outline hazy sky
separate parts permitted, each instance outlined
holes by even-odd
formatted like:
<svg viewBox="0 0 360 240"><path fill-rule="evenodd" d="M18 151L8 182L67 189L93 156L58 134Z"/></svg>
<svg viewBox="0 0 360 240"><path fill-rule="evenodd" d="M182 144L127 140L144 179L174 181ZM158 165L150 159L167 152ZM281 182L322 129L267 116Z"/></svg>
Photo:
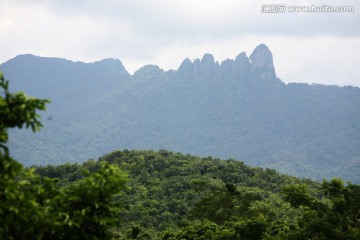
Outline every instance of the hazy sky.
<svg viewBox="0 0 360 240"><path fill-rule="evenodd" d="M77 61L91 62L110 57L120 59L130 74L146 64L155 64L165 70L178 68L184 58L202 58L204 53L212 53L219 63L227 58L234 58L243 50L249 55L258 44L265 43L272 51L277 75L285 82L301 82L360 86L360 0L321 0L305 1L283 0L165 0L37 0L0 0L0 64L20 54L28 53L49 57L59 57ZM264 4L284 4L288 6L354 6L355 11L351 13L307 12L262 13L261 9Z"/></svg>

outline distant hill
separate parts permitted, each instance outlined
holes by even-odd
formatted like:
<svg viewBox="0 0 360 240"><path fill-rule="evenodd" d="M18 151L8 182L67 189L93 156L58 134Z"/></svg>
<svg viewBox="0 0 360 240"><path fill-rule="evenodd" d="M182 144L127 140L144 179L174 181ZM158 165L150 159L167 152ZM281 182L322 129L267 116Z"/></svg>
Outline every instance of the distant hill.
<svg viewBox="0 0 360 240"><path fill-rule="evenodd" d="M228 59L218 64L210 54L205 54L203 58L194 60L185 59L177 70L164 71L157 66L147 65L130 75L119 60L108 59L93 63L74 62L63 59L47 58L30 55L20 55L0 65L0 70L10 82L10 87L12 91L22 90L33 96L53 100L42 120L45 127L39 134L34 134L24 131L12 131L10 137L13 156L26 165L71 162L79 162L118 149L164 149L205 156L210 155L223 158L235 158L248 164L276 169L284 173L317 179L338 176L359 183L360 167L360 89L349 86L345 87L301 84L285 84L276 76L271 51L261 43L248 58L245 53L241 53L234 59Z"/></svg>
<svg viewBox="0 0 360 240"><path fill-rule="evenodd" d="M267 217L272 225L267 228L275 235L274 226L283 226L284 222L287 228L297 229L292 225L303 215L282 200L283 188L290 184L301 184L307 186L312 193L321 196L321 188L319 183L280 174L274 170L268 169L252 168L239 161L228 161L208 157L204 158L161 150L156 152L139 150L131 151L126 150L109 153L99 159L118 165L129 174L128 188L119 196L114 199L115 204L123 207L117 209L121 223L116 226L117 232L124 237L115 239L242 239L244 238L186 237L171 238L159 237L167 231L175 233L184 227L188 227L192 225L199 229L195 224L201 221L211 220L221 225L226 221L229 228L229 222L236 221L240 218L250 219L256 216L259 212ZM46 177L57 178L59 187L77 182L83 177L84 168L93 171L99 168L99 163L95 161L87 161L81 164L64 164L56 166L45 166L36 168L36 173ZM142 235L147 233L152 237L125 237L134 226L139 226L138 232ZM226 195L229 185L238 194ZM209 217L206 212L213 212ZM207 202L207 198L215 200ZM277 215L269 214L269 210ZM260 239L254 237L244 239ZM201 209L202 203L206 208Z"/></svg>

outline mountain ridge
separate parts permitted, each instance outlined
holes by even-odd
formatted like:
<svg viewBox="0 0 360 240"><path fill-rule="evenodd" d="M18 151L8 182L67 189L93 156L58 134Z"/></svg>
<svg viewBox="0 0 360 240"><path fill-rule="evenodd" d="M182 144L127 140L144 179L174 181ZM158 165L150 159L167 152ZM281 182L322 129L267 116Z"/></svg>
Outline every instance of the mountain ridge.
<svg viewBox="0 0 360 240"><path fill-rule="evenodd" d="M13 60L0 65L0 69L11 82L10 86L12 90L22 90L31 95L52 100L44 121L45 128L36 136L29 133L11 132L11 142L15 157L27 165L50 163L58 164L66 161L77 162L96 157L117 149L164 149L204 156L211 155L222 158L234 158L252 165L274 168L281 172L304 177L320 178L338 176L358 183L360 170L360 125L360 89L356 87L346 87L292 83L285 84L276 75L271 52L265 45L259 45L248 58L244 52L237 55L235 59L228 59L218 63L211 54L204 54L203 59L184 59L177 70L166 71L155 65L147 65L139 69L132 75L127 72L125 68L118 67L121 61L110 59L89 64L63 60L49 61L45 59L25 64L20 61Z"/></svg>
<svg viewBox="0 0 360 240"><path fill-rule="evenodd" d="M168 74L166 73L180 72L189 70L189 67L199 66L204 59L209 58L211 62L219 67L228 68L222 71L234 71L234 63L238 63L239 66L245 68L250 66L252 72L256 71L258 67L263 68L268 68L269 72L268 78L276 78L284 84L300 84L322 86L344 87L349 88L360 88L360 87L351 85L324 84L320 83L292 82L283 82L276 74L271 51L269 49L265 44L259 44L248 58L246 52L241 52L233 59L228 58L220 62L215 60L213 54L209 53L205 53L202 58L196 58L192 60L185 58L177 69L173 69L165 70L160 66L152 64L147 64L135 70L133 74L129 73L119 58L106 58L90 62L69 60L61 57L52 57L36 55L31 53L20 54L0 64L5 66L11 64L12 61L21 62L24 60L48 60L57 62L62 61L73 64L88 65L109 66L109 63L118 67L122 75L121 78L133 77L138 72L151 66L158 69L163 73ZM256 62L260 59L255 57L254 53L259 54L255 51L258 49L262 49L270 53L264 58L268 58L269 65L265 67L263 66L265 63ZM252 54L256 64L251 58Z"/></svg>
<svg viewBox="0 0 360 240"><path fill-rule="evenodd" d="M192 61L188 58L185 58L180 66L176 70L172 69L165 71L159 66L151 64L144 65L135 71L134 74L130 74L122 63L120 59L108 58L92 62L74 61L63 58L38 56L33 54L21 54L16 56L1 64L1 65L5 65L9 64L13 61L21 62L26 64L29 61L50 61L54 63L62 61L68 63L86 65L100 65L107 66L111 65L119 67L123 75L134 76L136 72L150 65L158 68L164 72L167 73L167 72L180 71L182 67L183 63L193 65L195 71L200 69L196 68L206 67L202 70L208 70L215 67L218 68L225 64L233 63L237 63L241 65L245 65L252 64L252 72L253 72L259 69L263 70L267 68L271 73L271 77L276 77L275 70L273 64L272 54L268 48L265 44L260 44L255 48L250 57L247 57L245 51L238 54L235 59L228 59L221 61L221 63L215 60L213 55L209 53L205 53L201 59L197 58ZM267 64L267 67L262 65ZM266 62L259 62L264 61Z"/></svg>

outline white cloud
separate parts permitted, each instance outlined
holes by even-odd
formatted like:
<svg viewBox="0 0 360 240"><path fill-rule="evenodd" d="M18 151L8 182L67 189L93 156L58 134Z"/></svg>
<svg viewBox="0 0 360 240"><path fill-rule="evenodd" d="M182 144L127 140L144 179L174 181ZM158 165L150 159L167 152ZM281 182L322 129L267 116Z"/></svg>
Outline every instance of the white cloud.
<svg viewBox="0 0 360 240"><path fill-rule="evenodd" d="M109 57L119 58L131 73L146 64L156 64L165 69L177 69L184 58L201 58L204 53L213 53L216 59L220 61L229 58L234 58L240 51L246 51L249 56L254 47L261 43L267 44L273 53L275 66L279 77L286 81L316 82L334 84L351 84L360 86L359 60L360 29L358 25L360 18L360 2L355 0L327 2L322 0L308 1L286 1L287 4L314 4L355 5L355 13L305 13L261 14L261 5L267 3L277 3L277 0L249 1L226 0L222 1L208 0L172 0L135 0L131 1L115 0L98 1L90 0L59 1L55 0L1 0L0 5L1 12L0 21L0 44L2 51L0 63L19 54L28 53L45 56L58 57L89 62Z"/></svg>

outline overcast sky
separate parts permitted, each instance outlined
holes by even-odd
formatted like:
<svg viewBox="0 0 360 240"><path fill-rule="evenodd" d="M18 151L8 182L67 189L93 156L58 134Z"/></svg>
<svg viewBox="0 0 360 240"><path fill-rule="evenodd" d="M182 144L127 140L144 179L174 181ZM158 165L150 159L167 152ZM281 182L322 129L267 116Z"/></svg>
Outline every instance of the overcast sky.
<svg viewBox="0 0 360 240"><path fill-rule="evenodd" d="M265 43L272 51L277 75L285 82L300 82L360 86L360 0L320 0L306 1L284 0L178 0L127 0L0 0L0 64L20 54L30 53L41 56L66 58L75 61L93 62L106 58L116 58L121 60L128 71L132 73L146 64L155 64L165 70L177 69L185 58L202 58L204 53L211 53L219 63L227 58L233 59L243 50L249 55L258 44ZM285 4L289 6L320 6L325 4L331 6L354 6L355 12L349 13L331 13L327 12L317 13L293 13L286 11L282 13L262 13L261 9L264 4Z"/></svg>

